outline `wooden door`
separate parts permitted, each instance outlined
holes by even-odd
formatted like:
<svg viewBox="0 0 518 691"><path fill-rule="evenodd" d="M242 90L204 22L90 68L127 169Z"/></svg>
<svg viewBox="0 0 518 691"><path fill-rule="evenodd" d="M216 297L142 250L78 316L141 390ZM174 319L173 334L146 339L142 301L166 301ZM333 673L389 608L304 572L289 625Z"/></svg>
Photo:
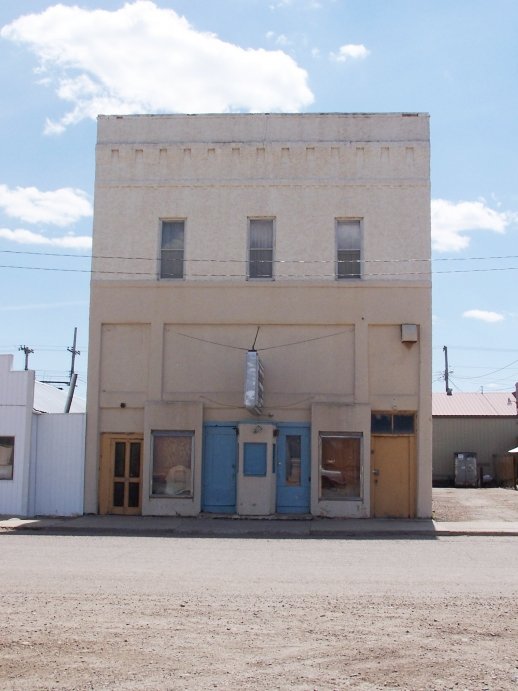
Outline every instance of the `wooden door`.
<svg viewBox="0 0 518 691"><path fill-rule="evenodd" d="M143 438L138 435L102 434L101 446L100 485L99 495L100 499L100 514L141 515L142 497L142 456Z"/></svg>
<svg viewBox="0 0 518 691"><path fill-rule="evenodd" d="M379 436L372 436L371 447L371 512L373 517L382 518L410 518L415 517L415 436Z"/></svg>

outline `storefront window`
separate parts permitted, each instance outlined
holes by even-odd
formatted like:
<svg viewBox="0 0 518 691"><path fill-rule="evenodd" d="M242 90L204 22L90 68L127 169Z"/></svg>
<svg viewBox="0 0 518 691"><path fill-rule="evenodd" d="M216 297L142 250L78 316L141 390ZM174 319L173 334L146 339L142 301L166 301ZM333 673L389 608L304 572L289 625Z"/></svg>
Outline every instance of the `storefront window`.
<svg viewBox="0 0 518 691"><path fill-rule="evenodd" d="M361 499L361 435L347 434L321 433L320 438L320 499Z"/></svg>
<svg viewBox="0 0 518 691"><path fill-rule="evenodd" d="M181 497L192 497L192 476L194 431L163 432L153 432L152 489L152 496Z"/></svg>

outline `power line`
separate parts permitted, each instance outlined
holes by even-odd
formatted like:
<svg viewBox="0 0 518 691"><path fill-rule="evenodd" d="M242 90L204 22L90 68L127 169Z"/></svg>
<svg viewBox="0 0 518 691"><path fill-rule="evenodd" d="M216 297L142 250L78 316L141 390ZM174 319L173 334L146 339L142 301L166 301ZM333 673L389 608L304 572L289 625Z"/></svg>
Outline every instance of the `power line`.
<svg viewBox="0 0 518 691"><path fill-rule="evenodd" d="M386 262L391 263L424 262L444 262L506 260L513 259L518 259L518 255L494 255L492 256L454 257L410 258L370 259L360 259L355 261L361 264ZM22 250L0 250L0 253L21 255L92 259L150 261L157 262L159 258L146 256L108 255L99 255L55 252L45 252ZM248 261L244 259L185 258L184 261L191 262L242 263ZM335 263L337 260L308 260L304 259L300 260L289 260L274 259L271 263L302 263L306 264L325 263Z"/></svg>
<svg viewBox="0 0 518 691"><path fill-rule="evenodd" d="M416 271L365 273L359 278L387 277L400 278L412 276L429 278L433 275L450 274L513 271L518 270L518 267L495 267L491 268L482 268L437 270L422 272ZM26 270L52 272L79 273L94 275L108 275L143 276L156 278L156 272L146 272L130 270L121 271L93 269L80 269L57 267L47 267L12 265L0 265L0 268L7 269ZM336 278L336 274L306 274L294 273L292 274L276 274L275 278L303 279L310 278L314 280ZM241 279L246 278L246 273L239 273L231 274L227 273L215 274L204 273L196 274L192 273L185 278L224 278ZM343 279L342 283L347 283L348 279ZM196 260L209 262L210 260Z"/></svg>

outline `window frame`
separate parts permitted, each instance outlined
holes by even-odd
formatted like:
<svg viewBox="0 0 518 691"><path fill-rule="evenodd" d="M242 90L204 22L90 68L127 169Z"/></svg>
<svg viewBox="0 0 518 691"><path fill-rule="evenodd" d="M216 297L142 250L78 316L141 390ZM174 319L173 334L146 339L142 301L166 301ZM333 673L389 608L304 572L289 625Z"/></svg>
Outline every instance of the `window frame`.
<svg viewBox="0 0 518 691"><path fill-rule="evenodd" d="M11 435L2 435L0 438L0 446L5 446L8 450L10 446L10 454L7 458L8 462L0 465L0 481L12 481L14 477L14 468L15 446L15 436ZM4 474L4 468L6 469Z"/></svg>
<svg viewBox="0 0 518 691"><path fill-rule="evenodd" d="M319 431L319 438L318 461L318 493L319 501L356 501L354 502L363 501L364 455L364 437L362 432L347 432ZM347 439L358 440L358 493L350 496L327 496L323 493L322 480L324 476L322 475L323 465L323 439Z"/></svg>
<svg viewBox="0 0 518 691"><path fill-rule="evenodd" d="M150 499L164 498L169 499L187 499L192 500L194 495L194 474L195 452L195 430L151 430L150 476L149 495ZM155 476L159 474L155 472L155 440L161 438L190 438L190 466L184 466L190 470L190 477L186 487L181 492L175 493L162 492L154 490L156 480ZM177 464L168 468L168 472L182 464ZM166 485L170 481L174 484L174 479L168 480L162 480Z"/></svg>
<svg viewBox="0 0 518 691"><path fill-rule="evenodd" d="M176 281L185 279L185 259L186 237L186 218L177 217L179 218L161 218L159 228L159 244L160 250L158 262L158 274L159 280L171 280ZM164 242L163 241L164 225L168 223L175 224L182 224L183 236L182 240L181 275L164 275L164 252L172 251L173 252L180 252L180 250L164 248L163 246ZM180 261L179 259L171 261Z"/></svg>
<svg viewBox="0 0 518 691"><path fill-rule="evenodd" d="M340 281L345 280L358 280L363 278L362 266L363 256L363 219L352 217L350 218L335 218L335 278ZM340 224L357 224L359 238L358 247L353 249L339 248L339 228ZM352 261L357 262L357 272L340 272L340 264L343 263L347 267ZM355 253L358 258L340 259L339 252Z"/></svg>
<svg viewBox="0 0 518 691"><path fill-rule="evenodd" d="M246 274L247 280L256 281L271 281L275 280L275 273L274 269L275 263L276 222L276 218L272 216L252 216L247 218L247 272ZM251 243L251 232L252 224L257 221L260 222L271 222L272 229L271 244L271 248L252 248ZM251 267L253 263L251 259L251 251L262 251L271 251L270 270L270 275L266 276L251 276Z"/></svg>
<svg viewBox="0 0 518 691"><path fill-rule="evenodd" d="M373 411L371 414L371 434L381 436L415 436L416 432L416 425L417 419L416 412L408 411L398 411L397 413L384 411ZM395 429L395 418L412 418L412 431L402 431L399 429ZM390 429L378 430L373 429L374 417L383 417L390 418Z"/></svg>

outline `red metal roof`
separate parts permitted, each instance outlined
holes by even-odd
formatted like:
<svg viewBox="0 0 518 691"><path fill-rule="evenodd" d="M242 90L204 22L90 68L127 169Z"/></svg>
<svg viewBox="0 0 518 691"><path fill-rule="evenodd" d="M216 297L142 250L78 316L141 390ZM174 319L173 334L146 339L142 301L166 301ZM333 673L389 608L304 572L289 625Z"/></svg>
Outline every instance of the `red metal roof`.
<svg viewBox="0 0 518 691"><path fill-rule="evenodd" d="M433 416L449 416L464 417L468 416L481 417L491 416L495 417L510 416L517 416L517 411L516 400L511 392L485 393L474 392L462 393L453 392L450 397L445 393L438 393L434 392L432 395L432 412Z"/></svg>

